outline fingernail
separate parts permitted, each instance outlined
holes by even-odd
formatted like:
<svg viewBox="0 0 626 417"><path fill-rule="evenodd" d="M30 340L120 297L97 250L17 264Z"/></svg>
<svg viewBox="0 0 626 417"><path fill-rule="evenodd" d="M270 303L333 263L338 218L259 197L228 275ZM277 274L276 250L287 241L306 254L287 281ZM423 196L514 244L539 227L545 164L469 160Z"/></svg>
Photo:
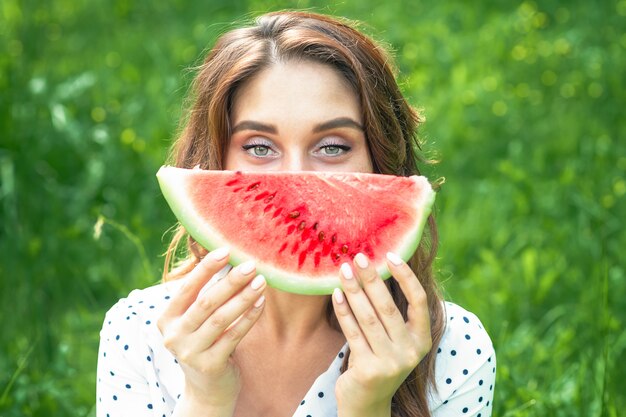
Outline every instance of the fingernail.
<svg viewBox="0 0 626 417"><path fill-rule="evenodd" d="M265 300L265 296L262 295L262 296L258 298L256 302L254 303L254 307L258 308L263 304Z"/></svg>
<svg viewBox="0 0 626 417"><path fill-rule="evenodd" d="M251 273L255 268L255 262L253 261L248 261L241 264L240 264L239 268L239 272L244 275L247 275Z"/></svg>
<svg viewBox="0 0 626 417"><path fill-rule="evenodd" d="M342 289L336 288L333 291L333 298L335 299L336 303L340 304L344 302L344 296L341 290Z"/></svg>
<svg viewBox="0 0 626 417"><path fill-rule="evenodd" d="M252 281L250 285L253 290L257 290L263 286L265 282L265 279L263 275L257 275Z"/></svg>
<svg viewBox="0 0 626 417"><path fill-rule="evenodd" d="M387 259L393 264L397 266L400 266L403 262L403 261L399 256L394 253L390 252L389 251L386 255Z"/></svg>
<svg viewBox="0 0 626 417"><path fill-rule="evenodd" d="M228 256L229 252L229 248L225 247L221 247L209 253L210 258L214 260L215 261L219 261L223 259Z"/></svg>
<svg viewBox="0 0 626 417"><path fill-rule="evenodd" d="M369 263L367 257L363 254L358 252L354 259L355 263L362 269L364 269L368 267Z"/></svg>
<svg viewBox="0 0 626 417"><path fill-rule="evenodd" d="M342 274L345 278L346 279L352 279L354 276L351 268L349 264L345 263L343 263L340 268Z"/></svg>

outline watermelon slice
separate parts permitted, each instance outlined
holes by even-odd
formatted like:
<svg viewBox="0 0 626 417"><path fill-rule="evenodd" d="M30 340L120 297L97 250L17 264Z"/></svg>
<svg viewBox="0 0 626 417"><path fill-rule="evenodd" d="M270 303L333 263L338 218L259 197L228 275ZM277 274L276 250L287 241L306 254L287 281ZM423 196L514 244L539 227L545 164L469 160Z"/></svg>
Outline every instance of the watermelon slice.
<svg viewBox="0 0 626 417"><path fill-rule="evenodd" d="M307 172L242 172L162 167L157 174L162 191L175 215L191 236L209 251L225 245L229 247L233 266L253 258L257 263L257 271L265 276L269 285L285 291L301 294L330 294L335 287L340 287L339 268L342 263L349 261L359 252L366 254L384 279L390 276L385 260L386 252L394 252L407 261L416 250L426 220L431 210L435 195L425 176L399 177L390 175L355 173Z"/></svg>

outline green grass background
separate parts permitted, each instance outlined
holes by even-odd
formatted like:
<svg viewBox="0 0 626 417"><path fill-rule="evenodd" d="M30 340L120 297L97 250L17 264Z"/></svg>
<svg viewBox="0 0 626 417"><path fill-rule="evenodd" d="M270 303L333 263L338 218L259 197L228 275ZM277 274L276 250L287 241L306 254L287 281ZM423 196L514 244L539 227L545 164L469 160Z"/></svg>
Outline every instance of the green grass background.
<svg viewBox="0 0 626 417"><path fill-rule="evenodd" d="M347 0L328 5L322 2L265 0L137 2L118 0L2 0L0 8L0 416L94 416L95 372L99 329L106 309L133 288L147 286L159 280L165 249L174 220L158 190L154 176L175 133L193 67L220 32L259 12L300 6L364 21L364 30L391 46L398 61L403 90L428 118L421 131L428 155L441 161L425 170L432 179L446 177L436 207L441 240L437 269L448 298L477 313L493 338L499 357L494 415L500 416L617 416L625 409L626 333L625 233L626 165L626 0L616 1L397 1Z"/></svg>

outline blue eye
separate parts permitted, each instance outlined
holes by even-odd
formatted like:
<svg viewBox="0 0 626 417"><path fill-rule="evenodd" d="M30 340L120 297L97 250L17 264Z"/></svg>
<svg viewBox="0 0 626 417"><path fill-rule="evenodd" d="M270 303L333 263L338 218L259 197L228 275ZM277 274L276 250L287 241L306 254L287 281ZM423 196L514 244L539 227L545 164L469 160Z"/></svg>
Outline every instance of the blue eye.
<svg viewBox="0 0 626 417"><path fill-rule="evenodd" d="M333 155L339 154L338 153L342 150L337 146L326 146L322 149L324 149L326 154Z"/></svg>
<svg viewBox="0 0 626 417"><path fill-rule="evenodd" d="M249 143L242 146L242 149L246 151L249 154L255 157L265 157L270 155L274 152L271 148L270 144L262 143L256 143L252 142L254 143Z"/></svg>
<svg viewBox="0 0 626 417"><path fill-rule="evenodd" d="M249 147L243 147L251 153L256 156L266 156L269 152L270 151L268 147L260 145L256 145Z"/></svg>
<svg viewBox="0 0 626 417"><path fill-rule="evenodd" d="M340 144L328 144L326 145L322 145L320 148L321 153L325 156L331 156L329 157L339 156L350 150L351 148L352 147Z"/></svg>

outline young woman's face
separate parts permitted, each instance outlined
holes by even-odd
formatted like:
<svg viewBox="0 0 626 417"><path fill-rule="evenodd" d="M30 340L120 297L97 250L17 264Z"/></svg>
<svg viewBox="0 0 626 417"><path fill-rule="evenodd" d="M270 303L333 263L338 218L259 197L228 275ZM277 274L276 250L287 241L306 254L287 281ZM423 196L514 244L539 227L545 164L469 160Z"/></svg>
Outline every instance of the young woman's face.
<svg viewBox="0 0 626 417"><path fill-rule="evenodd" d="M356 95L338 72L330 66L306 61L275 64L264 70L242 85L234 96L231 117L232 132L225 162L225 169L230 170L333 171L372 172L372 164L366 143L360 106Z"/></svg>

